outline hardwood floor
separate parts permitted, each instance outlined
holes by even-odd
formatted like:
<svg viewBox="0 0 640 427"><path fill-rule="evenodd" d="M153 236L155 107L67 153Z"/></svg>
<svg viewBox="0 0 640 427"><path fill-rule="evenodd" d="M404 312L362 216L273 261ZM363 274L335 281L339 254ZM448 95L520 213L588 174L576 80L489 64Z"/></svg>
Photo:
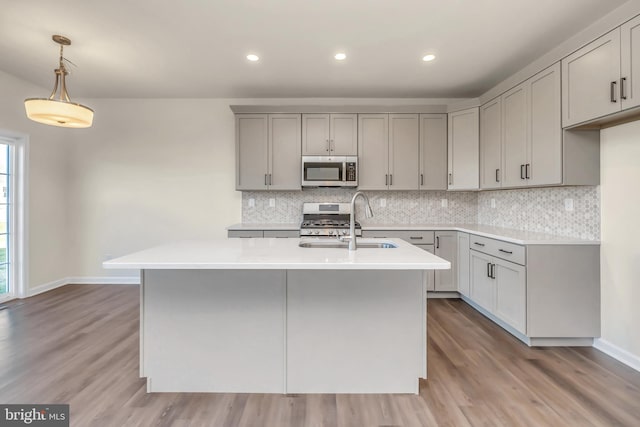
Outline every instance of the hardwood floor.
<svg viewBox="0 0 640 427"><path fill-rule="evenodd" d="M70 403L72 426L618 426L640 426L640 374L592 348L528 348L460 300L428 300L428 380L422 382L420 395L298 395L145 393L145 380L138 378L138 287L127 285L70 285L29 299L11 302L0 307L0 403Z"/></svg>

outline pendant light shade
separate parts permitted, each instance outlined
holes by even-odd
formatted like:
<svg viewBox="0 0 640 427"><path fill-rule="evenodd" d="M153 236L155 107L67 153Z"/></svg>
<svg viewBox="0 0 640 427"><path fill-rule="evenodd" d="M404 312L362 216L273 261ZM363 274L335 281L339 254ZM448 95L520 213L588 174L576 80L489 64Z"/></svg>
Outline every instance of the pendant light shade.
<svg viewBox="0 0 640 427"><path fill-rule="evenodd" d="M28 118L37 122L49 125L74 128L86 128L92 126L94 111L89 108L80 104L71 102L67 91L65 78L68 73L64 64L63 51L63 47L72 44L68 38L54 34L53 40L60 45L60 49L59 68L55 69L55 74L56 78L53 90L49 98L30 98L25 100L25 109Z"/></svg>

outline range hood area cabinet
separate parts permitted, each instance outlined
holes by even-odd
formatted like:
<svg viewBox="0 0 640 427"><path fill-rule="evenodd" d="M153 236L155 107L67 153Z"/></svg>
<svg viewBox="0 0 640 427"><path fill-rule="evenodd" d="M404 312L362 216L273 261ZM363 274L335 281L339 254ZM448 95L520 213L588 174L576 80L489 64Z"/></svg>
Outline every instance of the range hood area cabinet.
<svg viewBox="0 0 640 427"><path fill-rule="evenodd" d="M236 138L236 190L299 190L301 186L301 169L300 165L301 155L301 114L235 114Z"/></svg>
<svg viewBox="0 0 640 427"><path fill-rule="evenodd" d="M607 116L612 116L594 125L613 123L621 118L618 113L640 106L640 92L635 92L635 83L640 84L640 17L636 17L590 43L562 60L563 84L563 116L562 125L566 128ZM638 117L640 113L637 108L633 111L627 111L629 117Z"/></svg>
<svg viewBox="0 0 640 427"><path fill-rule="evenodd" d="M496 98L480 106L480 189L536 187L552 185L599 185L599 131L563 131L561 124L561 82L560 63L556 63Z"/></svg>
<svg viewBox="0 0 640 427"><path fill-rule="evenodd" d="M446 151L447 143L446 114L359 114L358 120L359 190L446 190Z"/></svg>
<svg viewBox="0 0 640 427"><path fill-rule="evenodd" d="M309 156L313 155L324 156L357 156L357 140L358 130L357 125L358 121L357 114L302 114L302 155Z"/></svg>

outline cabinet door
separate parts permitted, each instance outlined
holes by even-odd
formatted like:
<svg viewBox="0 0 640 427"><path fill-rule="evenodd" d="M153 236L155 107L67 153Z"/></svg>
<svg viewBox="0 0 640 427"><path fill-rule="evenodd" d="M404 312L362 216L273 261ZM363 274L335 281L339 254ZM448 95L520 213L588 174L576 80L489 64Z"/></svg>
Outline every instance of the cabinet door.
<svg viewBox="0 0 640 427"><path fill-rule="evenodd" d="M389 189L398 190L419 190L419 118L418 114L389 114Z"/></svg>
<svg viewBox="0 0 640 427"><path fill-rule="evenodd" d="M495 307L494 314L520 332L526 334L526 286L525 267L520 265L516 264L496 258L494 258L495 294Z"/></svg>
<svg viewBox="0 0 640 427"><path fill-rule="evenodd" d="M268 178L268 118L266 114L238 114L235 116L236 126L236 190L263 190L267 188Z"/></svg>
<svg viewBox="0 0 640 427"><path fill-rule="evenodd" d="M331 155L357 155L357 114L330 114L330 135Z"/></svg>
<svg viewBox="0 0 640 427"><path fill-rule="evenodd" d="M269 189L274 190L299 190L301 187L301 114L271 114L269 117Z"/></svg>
<svg viewBox="0 0 640 427"><path fill-rule="evenodd" d="M358 188L361 190L384 190L388 188L388 141L389 137L388 126L388 114L360 114L358 117Z"/></svg>
<svg viewBox="0 0 640 427"><path fill-rule="evenodd" d="M435 233L435 254L451 263L451 269L447 270L435 270L435 291L457 291L457 276L456 271L457 265L456 261L457 257L457 232L453 231L439 231Z"/></svg>
<svg viewBox="0 0 640 427"><path fill-rule="evenodd" d="M427 283L427 291L434 291L435 289L435 270L428 270L426 271ZM434 245L414 245L428 252L433 254L434 252Z"/></svg>
<svg viewBox="0 0 640 427"><path fill-rule="evenodd" d="M492 263L492 258L489 256L474 250L470 250L470 298L477 304L490 312L494 312L495 302L495 285L494 281L489 275L490 266Z"/></svg>
<svg viewBox="0 0 640 427"><path fill-rule="evenodd" d="M420 114L420 189L425 190L447 190L447 114Z"/></svg>
<svg viewBox="0 0 640 427"><path fill-rule="evenodd" d="M623 109L634 107L640 105L640 92L636 93L633 87L637 81L640 86L640 17L637 17L622 25L621 30L621 68L620 95Z"/></svg>
<svg viewBox="0 0 640 427"><path fill-rule="evenodd" d="M302 155L319 155L326 156L330 155L330 114L302 114Z"/></svg>
<svg viewBox="0 0 640 427"><path fill-rule="evenodd" d="M467 233L457 232L457 270L456 268L457 275L457 286L460 293L465 296L470 296L470 262L469 258L470 254L469 243L469 236Z"/></svg>
<svg viewBox="0 0 640 427"><path fill-rule="evenodd" d="M562 184L562 146L560 64L557 63L529 79L526 83L528 87L529 101L529 124L528 175L528 185Z"/></svg>
<svg viewBox="0 0 640 427"><path fill-rule="evenodd" d="M528 131L527 87L525 84L521 84L502 95L502 150L503 172L502 187L515 187L527 185L526 174Z"/></svg>
<svg viewBox="0 0 640 427"><path fill-rule="evenodd" d="M495 188L501 187L501 173L502 163L501 159L502 141L502 125L501 98L498 97L480 107L480 187L484 189Z"/></svg>
<svg viewBox="0 0 640 427"><path fill-rule="evenodd" d="M479 188L479 108L472 108L466 110L450 113L448 119L448 190L467 190Z"/></svg>
<svg viewBox="0 0 640 427"><path fill-rule="evenodd" d="M620 27L606 34L562 60L562 125L566 127L619 111L620 107L618 80L620 76Z"/></svg>

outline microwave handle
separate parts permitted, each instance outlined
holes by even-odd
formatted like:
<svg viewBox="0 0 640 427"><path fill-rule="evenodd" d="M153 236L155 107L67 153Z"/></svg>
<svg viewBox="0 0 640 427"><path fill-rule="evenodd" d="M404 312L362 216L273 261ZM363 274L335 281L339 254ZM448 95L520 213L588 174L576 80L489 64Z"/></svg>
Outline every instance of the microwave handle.
<svg viewBox="0 0 640 427"><path fill-rule="evenodd" d="M347 181L347 163L346 161L342 163L342 181L345 182Z"/></svg>

